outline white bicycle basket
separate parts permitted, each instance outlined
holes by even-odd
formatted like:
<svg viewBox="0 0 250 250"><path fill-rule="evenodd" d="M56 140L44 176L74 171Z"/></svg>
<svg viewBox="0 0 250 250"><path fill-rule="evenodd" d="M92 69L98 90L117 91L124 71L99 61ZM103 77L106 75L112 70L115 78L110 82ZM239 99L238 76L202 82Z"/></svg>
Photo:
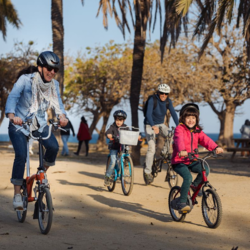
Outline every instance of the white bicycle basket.
<svg viewBox="0 0 250 250"><path fill-rule="evenodd" d="M120 128L119 133L120 134L119 139L120 144L127 145L137 145L138 141L139 133L139 128L131 127L126 127L124 128ZM127 128L131 129L130 130L126 130ZM132 132L131 128L132 129L134 130ZM134 131L135 130L137 131Z"/></svg>

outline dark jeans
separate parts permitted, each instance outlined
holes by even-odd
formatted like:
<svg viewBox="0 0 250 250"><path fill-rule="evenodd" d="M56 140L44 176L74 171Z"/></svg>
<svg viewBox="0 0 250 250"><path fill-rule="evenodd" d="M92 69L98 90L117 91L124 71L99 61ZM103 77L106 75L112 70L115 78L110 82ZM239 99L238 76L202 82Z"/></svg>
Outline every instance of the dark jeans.
<svg viewBox="0 0 250 250"><path fill-rule="evenodd" d="M9 136L13 146L15 153L15 157L14 161L12 174L11 183L15 185L22 185L25 166L27 154L27 137L20 131L16 131L16 127L10 123L9 126ZM44 159L43 164L47 166L51 166L55 165L55 162L56 158L59 148L58 142L53 134L50 135L52 136L48 139L43 141L42 143L46 150L44 157ZM48 131L49 127L47 126L46 126L43 131L41 135L44 137L48 135Z"/></svg>
<svg viewBox="0 0 250 250"><path fill-rule="evenodd" d="M181 194L180 198L180 202L182 203L186 203L189 189L192 182L192 176L190 172L198 173L197 177L196 178L193 183L195 187L196 186L197 186L201 183L202 179L202 166L200 162L198 161L196 161L189 165L187 165L182 163L174 165L173 164L174 171L180 175L183 179L183 184L182 182L181 190L180 194ZM209 174L209 171L207 166L205 165L206 172L206 176L210 175Z"/></svg>
<svg viewBox="0 0 250 250"><path fill-rule="evenodd" d="M85 140L84 143L85 141L86 151L86 156L88 156L89 146L89 140ZM79 154L79 152L80 152L83 141L79 141L78 145L77 154Z"/></svg>

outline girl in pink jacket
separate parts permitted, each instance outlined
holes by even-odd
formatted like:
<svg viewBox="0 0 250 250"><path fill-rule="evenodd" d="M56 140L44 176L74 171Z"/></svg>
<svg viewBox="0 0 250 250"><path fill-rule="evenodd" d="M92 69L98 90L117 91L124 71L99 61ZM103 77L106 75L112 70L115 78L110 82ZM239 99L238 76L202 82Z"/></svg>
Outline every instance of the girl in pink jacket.
<svg viewBox="0 0 250 250"><path fill-rule="evenodd" d="M173 153L171 162L175 172L179 174L183 179L183 183L181 187L180 198L179 202L177 204L177 209L180 211L189 211L190 207L187 203L187 197L188 193L192 180L192 176L190 172L199 173L193 183L196 187L202 180L202 167L200 161L190 161L187 157L189 152L193 153L195 149L198 149L198 144L204 147L210 151L216 149L216 154L223 153L223 149L219 147L216 143L203 132L201 127L199 124L199 106L193 103L188 103L182 107L180 112L179 125L176 127L173 140ZM206 170L207 177L209 173L207 166L205 166Z"/></svg>

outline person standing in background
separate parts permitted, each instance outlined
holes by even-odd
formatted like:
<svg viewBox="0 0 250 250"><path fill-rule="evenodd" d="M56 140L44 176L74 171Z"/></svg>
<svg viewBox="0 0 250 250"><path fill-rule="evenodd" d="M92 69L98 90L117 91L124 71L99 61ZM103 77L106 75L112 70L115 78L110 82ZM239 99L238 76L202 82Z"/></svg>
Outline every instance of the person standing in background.
<svg viewBox="0 0 250 250"><path fill-rule="evenodd" d="M247 120L245 120L244 126L243 124L240 130L241 134L241 138L246 139L250 139L250 122L247 118ZM245 156L245 151L241 151L241 156ZM248 151L247 153L248 157L250 155L250 151ZM250 146L250 145L245 145L248 147Z"/></svg>
<svg viewBox="0 0 250 250"><path fill-rule="evenodd" d="M69 156L69 151L67 143L70 135L70 131L71 129L74 137L75 135L74 129L72 125L72 124L69 119L69 121L65 127L63 127L61 128L67 131L60 130L61 138L63 142L63 148L61 154L63 156Z"/></svg>
<svg viewBox="0 0 250 250"><path fill-rule="evenodd" d="M86 150L86 156L88 156L89 146L89 142L91 139L91 134L90 136L88 125L86 120L84 116L82 116L81 119L81 121L77 136L78 142L79 140L77 152L74 152L75 155L79 155L83 141L85 142Z"/></svg>

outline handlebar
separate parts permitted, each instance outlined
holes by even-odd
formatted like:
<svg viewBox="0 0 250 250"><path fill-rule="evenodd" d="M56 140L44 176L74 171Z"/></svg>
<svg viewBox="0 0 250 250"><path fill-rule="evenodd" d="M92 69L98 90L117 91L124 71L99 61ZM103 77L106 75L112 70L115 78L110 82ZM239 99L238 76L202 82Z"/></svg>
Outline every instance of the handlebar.
<svg viewBox="0 0 250 250"><path fill-rule="evenodd" d="M45 137L40 138L43 140L48 140L46 139L50 138L52 129L53 126L55 129L55 130L59 129L63 131L68 132L60 127L58 122L56 122L52 119L50 119L49 122L50 123L49 127L49 131L47 136ZM26 130L28 130L27 125L30 126L32 123L32 119L28 119L24 122L21 123L23 124L19 126L22 126L15 131L17 131L21 130L23 128ZM32 132L29 133L29 134L31 138L35 140L39 140L39 137L37 137L33 136ZM13 119L9 120L13 123Z"/></svg>
<svg viewBox="0 0 250 250"><path fill-rule="evenodd" d="M216 153L216 149L212 150L213 151L203 152L199 152L198 149L194 149L194 152L192 153L188 153L188 157L184 157L186 158L189 158L190 161L197 159L200 160L203 160L195 155L200 154L198 155L204 154L206 155L203 159L206 159L212 156L213 157L215 158L219 155L217 154Z"/></svg>

